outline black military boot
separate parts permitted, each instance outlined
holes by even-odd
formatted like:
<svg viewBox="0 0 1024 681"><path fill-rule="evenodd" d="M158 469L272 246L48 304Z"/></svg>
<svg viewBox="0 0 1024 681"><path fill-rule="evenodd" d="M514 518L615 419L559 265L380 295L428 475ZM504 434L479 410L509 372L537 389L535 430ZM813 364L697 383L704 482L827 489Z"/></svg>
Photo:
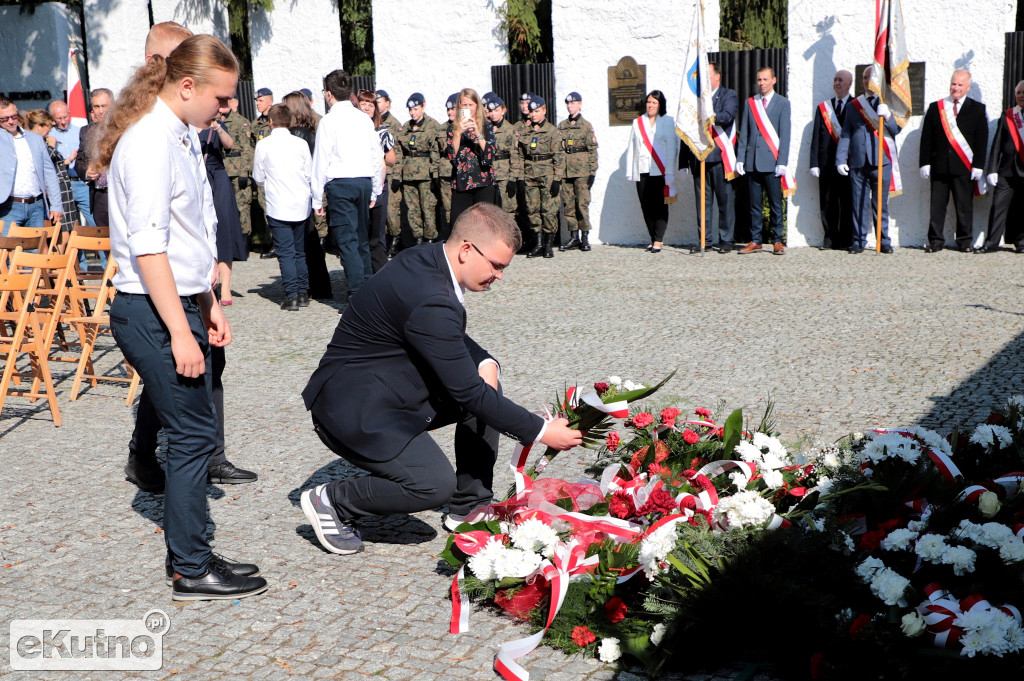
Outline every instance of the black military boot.
<svg viewBox="0 0 1024 681"><path fill-rule="evenodd" d="M565 243L560 245L558 250L562 252L579 248L581 244L579 237L579 230L570 231L570 239Z"/></svg>
<svg viewBox="0 0 1024 681"><path fill-rule="evenodd" d="M389 259L395 257L397 251L397 247L399 238L397 235L388 235L387 240L388 241L386 254Z"/></svg>
<svg viewBox="0 0 1024 681"><path fill-rule="evenodd" d="M579 250L586 252L591 250L591 246L589 242L589 231L581 231L581 236L580 241Z"/></svg>
<svg viewBox="0 0 1024 681"><path fill-rule="evenodd" d="M536 238L536 242L532 250L529 251L526 255L527 258L533 258L538 257L544 254L544 246L547 234L535 233Z"/></svg>
<svg viewBox="0 0 1024 681"><path fill-rule="evenodd" d="M553 258L554 256L553 247L557 234L555 233L546 233L544 235L543 258Z"/></svg>

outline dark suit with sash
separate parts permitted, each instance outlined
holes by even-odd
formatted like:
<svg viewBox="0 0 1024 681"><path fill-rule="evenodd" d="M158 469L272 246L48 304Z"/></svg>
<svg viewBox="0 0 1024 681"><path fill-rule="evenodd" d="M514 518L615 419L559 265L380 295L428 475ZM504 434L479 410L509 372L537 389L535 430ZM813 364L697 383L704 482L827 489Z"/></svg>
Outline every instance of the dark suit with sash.
<svg viewBox="0 0 1024 681"><path fill-rule="evenodd" d="M328 485L328 494L341 518L347 521L364 516L423 511L450 501L450 512L462 515L489 500L499 431L521 442L533 442L541 431L543 420L494 391L478 374L478 365L491 356L466 334L466 313L455 288L442 244L427 244L403 252L361 287L349 302L323 358L302 394L319 436L329 448L353 464L371 472L370 476L335 480ZM444 453L427 432L458 421L455 439L457 471L453 471Z"/></svg>
<svg viewBox="0 0 1024 681"><path fill-rule="evenodd" d="M995 136L989 153L986 174L999 174L999 180L993 191L993 197L985 248L996 249L1005 233L1005 240L1007 244L1013 243L1018 251L1024 251L1024 231L1021 227L1021 220L1024 215L1024 163L1011 135L1005 112L999 119ZM1007 230L1007 215L1015 216L1013 223ZM1023 147L1024 140L1020 140Z"/></svg>
<svg viewBox="0 0 1024 681"><path fill-rule="evenodd" d="M758 127L749 100L744 105L744 114L737 149L737 161L744 163L744 170L748 177L751 218L751 240L755 243L762 244L762 193L767 192L770 210L771 242L783 242L782 225L783 195L780 177L775 176L775 166L788 164L791 124L791 109L789 100L774 92L766 108L767 118L774 128L779 138L777 159ZM759 101L762 97L754 95Z"/></svg>
<svg viewBox="0 0 1024 681"><path fill-rule="evenodd" d="M719 213L719 241L722 245L731 244L734 238L735 220L735 213L733 189L731 182L726 179L721 150L715 145L705 160L705 182L706 246L713 243L711 226L714 204L717 198ZM739 115L739 102L737 92L720 86L712 95L712 100L717 126L727 133ZM686 145L681 145L679 167L689 169L693 176L698 229L700 222L700 163Z"/></svg>
<svg viewBox="0 0 1024 681"><path fill-rule="evenodd" d="M810 153L810 167L819 169L819 205L824 238L824 248L844 249L851 245L851 236L853 232L853 211L851 211L851 181L837 172L836 153L838 142L833 139L820 108L816 107ZM841 128L835 132L838 136L848 117L858 115L855 110L851 110L852 98L848 96L836 113ZM838 98L834 97L830 100L833 110L837 108Z"/></svg>

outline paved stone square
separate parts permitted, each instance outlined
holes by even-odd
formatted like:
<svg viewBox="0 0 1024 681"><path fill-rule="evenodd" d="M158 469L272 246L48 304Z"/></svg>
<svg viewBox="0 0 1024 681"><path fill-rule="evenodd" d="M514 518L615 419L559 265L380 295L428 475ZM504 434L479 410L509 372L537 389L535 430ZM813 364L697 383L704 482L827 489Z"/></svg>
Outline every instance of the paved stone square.
<svg viewBox="0 0 1024 681"><path fill-rule="evenodd" d="M299 313L282 312L277 261L254 258L234 268L235 304L227 311L235 332L225 376L228 458L260 474L258 484L208 488L215 549L233 559L258 562L271 586L266 594L239 602L172 603L163 579L162 497L139 492L122 477L134 412L124 404L125 385L98 385L70 403L71 364L54 364L65 425L54 428L44 405L9 399L0 422L0 631L7 634L12 619L136 619L154 607L171 615L161 672L13 672L2 642L0 677L14 679L340 679L491 679L491 659L499 643L524 635L526 630L502 615L477 610L469 634L448 635L450 573L436 557L445 541L439 509L365 523L366 552L344 558L322 551L297 504L300 491L335 476L358 474L319 443L299 395L338 321L337 307L317 302ZM789 444L829 440L868 426L918 423L944 431L985 416L990 405L1024 389L1021 334L1024 306L1024 257L1009 252L983 256L898 249L892 256L796 249L783 256L694 255L670 247L654 256L638 248L600 246L590 253L560 253L552 260L516 258L504 281L467 299L471 334L501 360L505 394L533 409L550 402L570 382L588 383L615 374L635 380L654 380L677 368L679 372L654 401L688 406L741 407L754 423L771 395L782 439ZM636 680L642 677L542 647L522 661L535 681ZM549 474L576 478L594 455L581 450L560 455ZM119 355L109 338L102 340L100 366L114 372ZM501 461L495 489L505 490L512 477ZM442 446L451 451L451 428L437 434ZM344 277L335 272L335 293L344 294ZM729 678L730 671L690 679ZM502 458L511 453L512 442L503 441Z"/></svg>

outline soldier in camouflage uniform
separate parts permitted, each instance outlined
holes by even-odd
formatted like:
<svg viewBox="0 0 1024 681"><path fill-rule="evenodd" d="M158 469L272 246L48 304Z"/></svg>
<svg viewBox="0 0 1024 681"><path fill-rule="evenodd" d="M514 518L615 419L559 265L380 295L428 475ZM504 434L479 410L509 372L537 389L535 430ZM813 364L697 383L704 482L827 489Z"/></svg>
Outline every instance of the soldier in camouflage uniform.
<svg viewBox="0 0 1024 681"><path fill-rule="evenodd" d="M522 161L519 151L518 139L513 124L504 118L506 110L503 100L492 93L485 107L495 133L495 152L492 168L498 195L505 211L514 217L517 210L517 183L522 177Z"/></svg>
<svg viewBox="0 0 1024 681"><path fill-rule="evenodd" d="M401 233L401 207L402 197L400 172L398 172L397 157L400 152L396 145L396 166L389 170L389 177L390 189L388 197L387 216L387 257L395 257ZM391 100L388 93L384 90L376 90L378 110L381 114L382 123L397 141L401 133L402 125L390 112Z"/></svg>
<svg viewBox="0 0 1024 681"><path fill-rule="evenodd" d="M571 240L559 247L560 252L578 248L582 251L590 251L589 234L591 227L589 217L590 189L593 185L598 165L596 137L592 125L580 115L581 95L577 92L571 92L565 99L569 116L558 125L565 153L566 174L561 189L561 199Z"/></svg>
<svg viewBox="0 0 1024 681"><path fill-rule="evenodd" d="M250 127L251 133L251 145L253 149L258 141L270 135L271 130L269 117L267 112L274 103L273 98L273 92L268 88L259 88L255 94L256 109L260 114ZM260 243L266 245L266 251L260 255L261 259L277 257L272 247L272 241L265 220L266 210L264 190L263 186L256 186L255 191L264 219L255 224L256 229L252 236L258 237Z"/></svg>
<svg viewBox="0 0 1024 681"><path fill-rule="evenodd" d="M402 193L410 228L417 244L436 240L438 236L436 224L436 194L438 187L438 171L439 155L436 140L440 127L438 123L424 112L425 97L420 93L415 93L406 101L411 118L402 128L396 144L396 164L394 168L395 177L402 180Z"/></svg>
<svg viewBox="0 0 1024 681"><path fill-rule="evenodd" d="M243 234L249 239L252 231L251 209L252 195L252 183L250 175L253 163L254 150L251 137L251 122L234 108L222 117L224 127L228 130L233 142L232 149L223 152L225 167L234 189Z"/></svg>
<svg viewBox="0 0 1024 681"><path fill-rule="evenodd" d="M451 131L455 117L460 93L454 93L446 99L447 123L443 126L439 126L436 142L439 157L438 166L439 190L442 206L442 222L439 228L439 233L443 241L450 233L451 226L449 222L451 214L452 194L452 184L454 169L446 153L446 149L448 141L448 136Z"/></svg>
<svg viewBox="0 0 1024 681"><path fill-rule="evenodd" d="M539 256L552 259L554 242L558 235L559 223L558 215L561 181L565 174L565 155L560 132L555 126L546 120L546 102L541 96L533 95L529 104L532 125L518 139L519 149L523 159L526 190L526 204L532 230L540 237L536 246L527 254L528 259Z"/></svg>

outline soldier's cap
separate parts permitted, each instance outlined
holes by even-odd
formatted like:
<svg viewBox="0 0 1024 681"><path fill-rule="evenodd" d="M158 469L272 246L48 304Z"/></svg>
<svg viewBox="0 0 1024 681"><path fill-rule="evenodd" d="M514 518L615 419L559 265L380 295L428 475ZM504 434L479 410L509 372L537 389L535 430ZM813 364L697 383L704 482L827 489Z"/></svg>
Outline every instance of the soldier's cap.
<svg viewBox="0 0 1024 681"><path fill-rule="evenodd" d="M257 99L264 96L273 96L273 92L268 88L261 88L256 91L255 96Z"/></svg>
<svg viewBox="0 0 1024 681"><path fill-rule="evenodd" d="M298 91L301 93L308 99L312 99L312 91L308 88L303 88Z"/></svg>
<svg viewBox="0 0 1024 681"><path fill-rule="evenodd" d="M565 99L565 103L576 102L582 102L582 96L577 92L573 91L568 94Z"/></svg>
<svg viewBox="0 0 1024 681"><path fill-rule="evenodd" d="M489 101L496 97L497 97L496 93L490 91L486 93L481 97L482 103L486 106Z"/></svg>
<svg viewBox="0 0 1024 681"><path fill-rule="evenodd" d="M417 92L409 96L407 103L407 108L412 108L416 106L422 106L425 102L425 98L423 94Z"/></svg>
<svg viewBox="0 0 1024 681"><path fill-rule="evenodd" d="M376 98L384 98L389 102L392 100L386 90L381 89L376 91Z"/></svg>
<svg viewBox="0 0 1024 681"><path fill-rule="evenodd" d="M460 93L454 93L448 97L446 101L446 109L450 110L457 108Z"/></svg>
<svg viewBox="0 0 1024 681"><path fill-rule="evenodd" d="M546 106L546 102L541 96L537 95L532 95L530 99L529 108L530 111L533 111L542 107Z"/></svg>
<svg viewBox="0 0 1024 681"><path fill-rule="evenodd" d="M493 93L492 96L487 102L485 106L488 111L492 111L500 107L505 105L501 97Z"/></svg>
<svg viewBox="0 0 1024 681"><path fill-rule="evenodd" d="M519 97L520 101L527 101L531 100L533 96L531 93L527 92L523 92Z"/></svg>

